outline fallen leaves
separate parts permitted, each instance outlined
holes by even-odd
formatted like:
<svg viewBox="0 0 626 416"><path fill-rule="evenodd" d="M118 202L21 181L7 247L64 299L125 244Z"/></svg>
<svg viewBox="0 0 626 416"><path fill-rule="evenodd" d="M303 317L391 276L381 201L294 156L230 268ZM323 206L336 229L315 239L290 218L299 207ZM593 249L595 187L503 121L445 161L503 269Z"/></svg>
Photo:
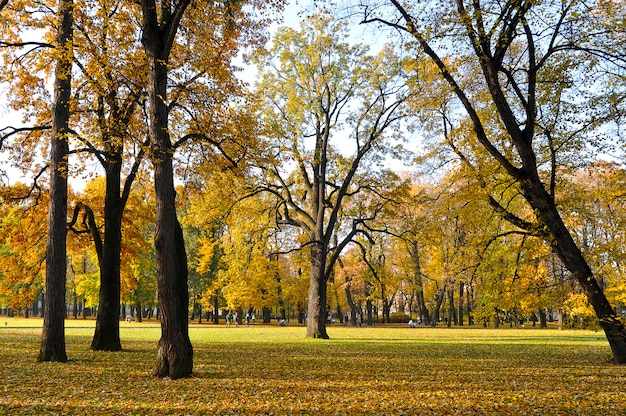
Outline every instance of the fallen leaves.
<svg viewBox="0 0 626 416"><path fill-rule="evenodd" d="M561 332L545 330L504 330L376 328L369 329L331 328L328 341L304 339L304 329L255 326L251 328L193 327L190 334L195 347L193 377L175 381L150 377L150 370L155 359L158 328L137 325L122 330L123 351L115 353L88 351L91 329L67 329L68 363L36 363L40 335L30 330L1 331L0 414L149 415L165 414L268 415L331 415L524 414L587 414L620 415L626 411L626 400L621 389L626 368L609 364L610 352L606 342L590 332Z"/></svg>

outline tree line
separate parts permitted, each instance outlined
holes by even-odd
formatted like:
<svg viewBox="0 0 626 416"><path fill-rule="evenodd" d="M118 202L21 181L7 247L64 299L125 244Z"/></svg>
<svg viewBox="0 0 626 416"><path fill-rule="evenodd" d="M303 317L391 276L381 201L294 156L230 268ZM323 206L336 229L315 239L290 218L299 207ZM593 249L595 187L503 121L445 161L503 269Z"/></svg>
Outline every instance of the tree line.
<svg viewBox="0 0 626 416"><path fill-rule="evenodd" d="M374 51L349 41L351 24L324 10L304 18L300 29L280 28L265 48L271 13L281 3L159 3L146 0L138 7L119 2L64 2L43 9L39 3L5 1L2 7L4 73L1 80L9 86L9 106L23 113L23 123L2 128L2 151L33 174L33 184L7 187L2 198L20 224L47 200L47 225L25 252L5 239L3 263L45 264L45 312L40 360L65 360L63 326L67 269L67 229L90 237L100 277L94 349L119 350L119 315L123 276L155 275L162 332L154 375L176 378L192 373L194 352L188 337L189 305L217 299L231 306L260 308L290 298L307 318L307 337L326 338L327 311L346 308L352 316L370 314L375 299L388 319L394 303L407 304L424 322L437 322L442 305L448 303L447 322L511 315L523 316L567 305L580 316L588 304L605 332L617 364L626 360L626 331L616 308L623 304L619 236L621 164L598 161L597 154L619 150L623 95L623 35L618 16L623 4L610 2L556 4L497 0L486 4L457 2L430 9L396 3L356 4L343 11L393 41ZM68 209L68 177L93 174L98 164L100 200L86 203L93 195L83 192ZM251 86L239 80L234 58L239 54L258 67L258 82ZM405 144L420 136L423 148L412 153ZM131 198L137 203L139 215L128 218ZM127 235L140 228L137 249ZM2 282L17 278L14 272L4 269ZM48 187L39 184L44 171L51 175ZM2 222L3 231L12 229L8 214ZM54 79L54 94L48 93L48 79ZM34 254L43 244L46 256Z"/></svg>

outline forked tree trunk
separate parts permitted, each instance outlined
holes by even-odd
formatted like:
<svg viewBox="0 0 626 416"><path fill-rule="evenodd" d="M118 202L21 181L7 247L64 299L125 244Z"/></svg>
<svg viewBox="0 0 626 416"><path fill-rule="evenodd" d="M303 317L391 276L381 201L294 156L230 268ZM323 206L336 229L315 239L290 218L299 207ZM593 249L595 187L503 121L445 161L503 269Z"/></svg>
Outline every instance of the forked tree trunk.
<svg viewBox="0 0 626 416"><path fill-rule="evenodd" d="M46 293L44 307L44 320L41 343L38 361L54 361L63 362L67 361L64 333L66 278L66 244L68 173L68 161L69 147L68 142L70 110L72 57L71 44L73 33L73 11L74 5L72 0L59 0L58 13L60 24L58 31L58 60L55 72L53 122L51 137L51 147L50 198L48 217L48 231L46 251Z"/></svg>

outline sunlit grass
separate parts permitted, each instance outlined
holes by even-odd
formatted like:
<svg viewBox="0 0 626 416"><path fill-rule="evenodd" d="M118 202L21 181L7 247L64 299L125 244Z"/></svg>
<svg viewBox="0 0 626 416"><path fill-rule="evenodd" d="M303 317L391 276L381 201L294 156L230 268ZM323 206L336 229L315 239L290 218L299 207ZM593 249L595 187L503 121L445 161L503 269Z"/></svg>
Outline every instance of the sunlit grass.
<svg viewBox="0 0 626 416"><path fill-rule="evenodd" d="M563 331L531 329L406 328L402 327L349 328L337 326L329 327L330 341L304 339L304 327L259 326L232 328L210 325L190 325L190 336L194 345L194 376L176 381L155 379L150 374L161 329L155 320L141 324L120 322L123 352L114 353L89 351L94 320L68 320L65 325L69 363L36 363L41 333L41 319L0 319L0 381L0 414L212 414L235 415L262 414L369 414L376 415L399 414L575 414L626 415L626 398L623 392L626 367L611 365L609 347L602 333L586 331Z"/></svg>

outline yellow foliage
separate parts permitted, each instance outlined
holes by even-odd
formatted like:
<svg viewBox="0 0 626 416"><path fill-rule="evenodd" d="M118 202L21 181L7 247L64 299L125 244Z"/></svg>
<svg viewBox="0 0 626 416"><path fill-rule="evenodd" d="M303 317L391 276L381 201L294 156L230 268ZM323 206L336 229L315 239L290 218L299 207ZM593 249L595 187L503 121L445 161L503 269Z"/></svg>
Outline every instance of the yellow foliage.
<svg viewBox="0 0 626 416"><path fill-rule="evenodd" d="M579 317L588 317L590 318L595 316L595 313L592 308L584 294L571 294L564 304L566 309L571 315Z"/></svg>

